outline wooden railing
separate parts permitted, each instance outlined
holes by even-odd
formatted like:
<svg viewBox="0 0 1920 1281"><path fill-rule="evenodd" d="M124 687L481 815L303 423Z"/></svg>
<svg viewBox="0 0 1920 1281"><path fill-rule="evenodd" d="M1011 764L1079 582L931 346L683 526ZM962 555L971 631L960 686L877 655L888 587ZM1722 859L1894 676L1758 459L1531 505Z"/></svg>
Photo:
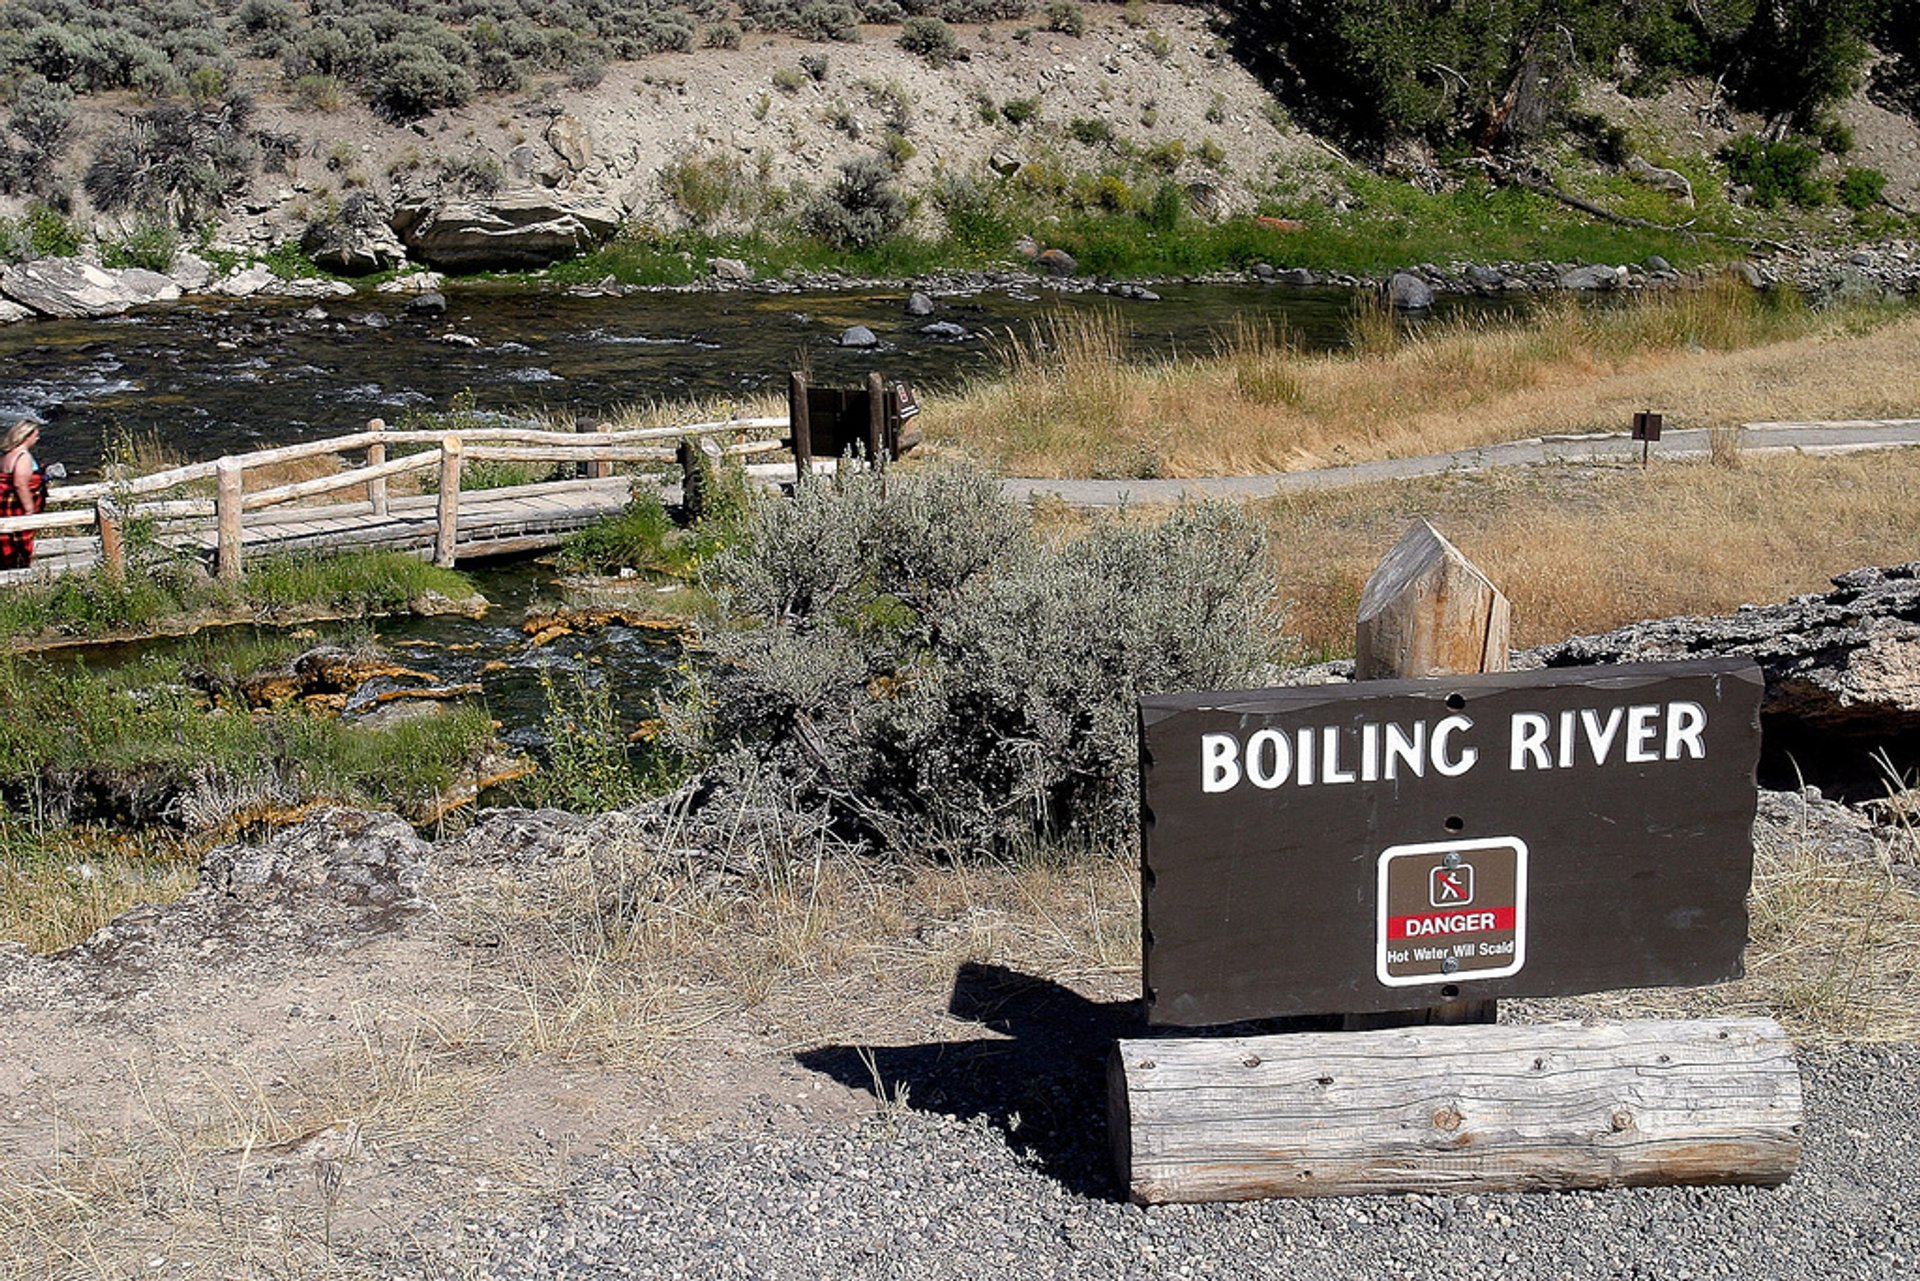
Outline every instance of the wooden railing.
<svg viewBox="0 0 1920 1281"><path fill-rule="evenodd" d="M392 477L418 471L436 471L438 482L434 552L436 564L453 565L463 469L467 461L574 463L586 478L609 478L615 462L672 462L685 457L675 446L684 441L731 434L741 437L720 452L741 458L785 449L784 441L746 439L750 433L790 427L787 417L762 417L657 428L615 430L605 423L577 433L512 427L479 428L457 433L389 430L376 418L361 432L183 465L141 476L52 488L46 509L38 514L0 519L0 532L93 528L100 542L102 567L110 574L124 574L124 525L131 519L214 522L216 574L231 579L242 574L242 514L362 487L368 513L379 518L388 514L387 483ZM365 462L332 475L247 492L246 472L314 458L362 451ZM169 491L208 479L214 482L213 498L164 498ZM360 511L359 505L327 504L312 508L318 516ZM392 459L387 450L395 447L427 447Z"/></svg>

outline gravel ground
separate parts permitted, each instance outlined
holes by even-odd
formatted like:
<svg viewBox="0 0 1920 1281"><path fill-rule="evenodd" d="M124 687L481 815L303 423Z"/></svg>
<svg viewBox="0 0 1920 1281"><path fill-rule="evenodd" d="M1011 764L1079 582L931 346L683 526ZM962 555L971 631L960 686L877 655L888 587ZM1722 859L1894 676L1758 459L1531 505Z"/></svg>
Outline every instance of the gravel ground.
<svg viewBox="0 0 1920 1281"><path fill-rule="evenodd" d="M1801 1171L1783 1188L1661 1188L1565 1194L1376 1197L1142 1209L1119 1201L1107 1167L1097 1072L1070 1073L1070 1085L1031 1086L1023 1098L1044 1120L1023 1121L974 1099L931 1096L836 1131L776 1129L693 1141L660 1140L619 1166L601 1168L537 1218L468 1224L470 1238L492 1262L479 1275L494 1278L994 1278L1181 1277L1420 1278L1904 1278L1920 1267L1920 1222L1910 1179L1920 1163L1920 1044L1803 1051L1808 1123Z"/></svg>

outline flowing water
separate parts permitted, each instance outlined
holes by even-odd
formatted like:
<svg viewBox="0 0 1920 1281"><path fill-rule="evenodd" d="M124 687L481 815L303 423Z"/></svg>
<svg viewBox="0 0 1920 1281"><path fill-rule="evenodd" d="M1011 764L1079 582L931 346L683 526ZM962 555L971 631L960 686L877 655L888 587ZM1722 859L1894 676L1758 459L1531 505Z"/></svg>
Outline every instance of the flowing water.
<svg viewBox="0 0 1920 1281"><path fill-rule="evenodd" d="M1122 301L1099 295L1006 289L940 300L933 317L907 317L902 290L798 294L704 293L587 298L484 287L450 290L446 317L410 317L401 298L370 296L315 304L280 301L181 304L104 320L39 322L0 328L0 424L24 414L45 421L40 458L85 478L117 439L154 440L170 455L189 460L353 431L376 415L398 424L410 410L443 409L463 393L481 411L516 413L562 411L587 416L646 401L778 392L789 368L809 367L817 383L855 385L874 367L930 389L950 388L993 367L993 338L1022 333L1047 315L1111 310L1143 356L1208 351L1234 323L1249 320L1282 326L1306 348L1327 349L1343 343L1353 297L1344 291L1255 286L1166 285L1160 302ZM448 617L392 621L379 629L398 660L454 683L477 681L510 742L537 747L545 699L541 680L608 682L628 724L648 713L654 691L672 679L680 648L671 637L623 625L534 647L518 626L528 604L554 595L547 570L526 562L464 566L495 607L482 620ZM182 643L156 641L89 651L84 661L106 667ZM865 351L838 346L839 334L852 324L870 327L882 345ZM959 324L973 336L943 341L920 331L933 320ZM1435 315L1490 310L1489 304L1445 299ZM472 348L440 341L450 331L478 341Z"/></svg>
<svg viewBox="0 0 1920 1281"><path fill-rule="evenodd" d="M794 294L700 293L588 298L485 287L452 290L445 318L409 317L403 298L375 295L315 304L283 301L178 304L103 320L42 321L0 328L0 424L25 415L45 422L39 455L78 478L94 473L105 450L121 439L157 442L172 456L190 460L355 431L373 416L397 425L411 411L443 409L464 392L481 411L562 411L590 417L648 401L778 392L789 368L809 367L817 384L856 385L874 368L929 389L950 388L993 367L993 344L1051 314L1112 310L1141 354L1205 353L1236 320L1272 321L1311 349L1342 344L1352 296L1344 291L1237 285L1166 285L1160 302L1120 301L1102 295L1004 289L942 300L932 318L907 317L901 290ZM851 325L867 325L881 341L879 349L843 349L837 339ZM972 336L955 342L921 332L931 320L958 324ZM1472 300L1444 299L1435 316L1492 306ZM448 332L478 341L474 348L443 343Z"/></svg>

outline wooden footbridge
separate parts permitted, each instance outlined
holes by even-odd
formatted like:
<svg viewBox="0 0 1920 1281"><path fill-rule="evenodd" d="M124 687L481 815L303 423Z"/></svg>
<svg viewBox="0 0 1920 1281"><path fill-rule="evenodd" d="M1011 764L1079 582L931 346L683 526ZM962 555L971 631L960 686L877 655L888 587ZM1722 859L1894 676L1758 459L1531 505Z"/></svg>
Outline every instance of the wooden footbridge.
<svg viewBox="0 0 1920 1281"><path fill-rule="evenodd" d="M833 468L842 455L898 457L919 442L920 431L904 425L918 410L908 385L870 374L863 389L810 388L803 373L789 374L787 415L626 430L584 424L573 432L515 427L485 427L459 432L390 430L376 418L361 432L52 490L44 512L0 520L0 531L39 531L34 569L0 572L0 583L99 567L112 576L125 573L128 524L151 525L159 542L173 550L209 558L219 578L239 578L249 555L382 548L426 555L450 568L460 558L542 550L630 503L636 484L666 486L691 482L701 458L733 458L753 477L769 482ZM537 483L479 488L466 465L479 462L547 465L555 475ZM389 481L415 476L413 494L389 493ZM287 477L318 468L322 474L302 480ZM784 452L790 461L750 462Z"/></svg>
<svg viewBox="0 0 1920 1281"><path fill-rule="evenodd" d="M249 556L351 549L391 549L426 555L448 567L461 558L539 550L628 505L636 484L677 484L694 453L714 452L743 461L791 449L785 416L629 430L599 426L573 432L495 426L460 432L392 431L376 418L361 432L103 481L52 488L45 512L0 520L0 530L39 530L35 569L0 574L0 580L102 567L109 573L125 572L127 526L150 521L162 545L207 557L220 577L239 577ZM500 488L475 488L468 463L547 464L564 477ZM271 483L275 477L323 466L330 460L338 470L312 478ZM389 482L417 475L416 493L389 493ZM792 474L795 463L749 465L749 471ZM614 474L615 464L652 464L656 470Z"/></svg>

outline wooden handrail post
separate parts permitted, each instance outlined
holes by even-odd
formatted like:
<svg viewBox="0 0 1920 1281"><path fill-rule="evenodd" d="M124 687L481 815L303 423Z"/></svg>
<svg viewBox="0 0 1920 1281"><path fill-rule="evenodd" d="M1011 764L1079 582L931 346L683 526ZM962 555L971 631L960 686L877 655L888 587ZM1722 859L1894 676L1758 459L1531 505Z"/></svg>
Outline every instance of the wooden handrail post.
<svg viewBox="0 0 1920 1281"><path fill-rule="evenodd" d="M216 576L222 580L235 581L243 574L242 548L243 462L238 458L226 457L216 463L217 490L216 495Z"/></svg>
<svg viewBox="0 0 1920 1281"><path fill-rule="evenodd" d="M385 517L388 513L388 490L386 477L382 475L368 480L366 492L372 515L376 517ZM385 441L377 440L367 446L366 463L370 468L382 465L388 460ZM367 422L367 431L373 433L383 433L386 426L382 419L374 418Z"/></svg>
<svg viewBox="0 0 1920 1281"><path fill-rule="evenodd" d="M867 453L869 466L879 466L885 456L886 390L882 375L876 371L868 373L867 390L869 405L869 417L867 435Z"/></svg>
<svg viewBox="0 0 1920 1281"><path fill-rule="evenodd" d="M98 500L95 505L96 524L101 546L101 562L108 579L119 580L125 576L125 558L122 521L117 503L109 496Z"/></svg>
<svg viewBox="0 0 1920 1281"><path fill-rule="evenodd" d="M812 455L806 374L793 370L790 374L789 396L790 444L796 460L796 482L804 481L810 472Z"/></svg>
<svg viewBox="0 0 1920 1281"><path fill-rule="evenodd" d="M449 434L442 438L440 449L439 478L434 561L439 567L452 568L456 560L455 544L457 532L459 492L462 471L461 442L457 434Z"/></svg>
<svg viewBox="0 0 1920 1281"><path fill-rule="evenodd" d="M613 473L613 462L611 458L597 458L588 464L589 476L594 479L603 479L611 477ZM593 432L603 436L610 435L614 429L612 423L603 421L593 425Z"/></svg>

